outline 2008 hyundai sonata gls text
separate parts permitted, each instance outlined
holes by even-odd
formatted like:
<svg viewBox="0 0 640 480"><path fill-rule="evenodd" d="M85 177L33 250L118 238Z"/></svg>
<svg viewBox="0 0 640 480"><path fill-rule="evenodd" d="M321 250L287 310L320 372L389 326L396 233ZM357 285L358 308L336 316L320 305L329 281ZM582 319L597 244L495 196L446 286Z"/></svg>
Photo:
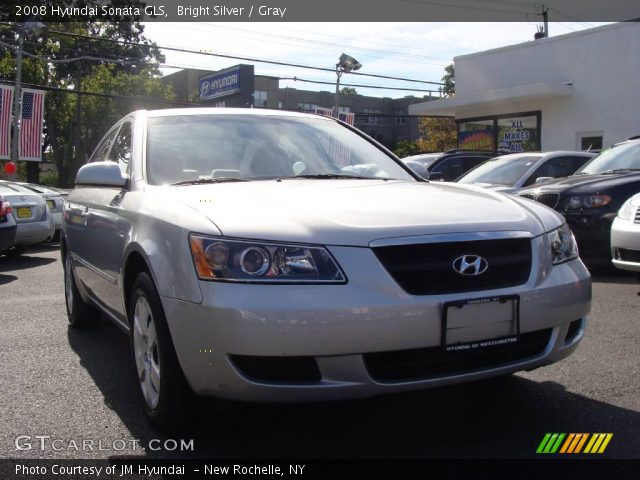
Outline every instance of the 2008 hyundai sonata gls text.
<svg viewBox="0 0 640 480"><path fill-rule="evenodd" d="M62 242L67 310L74 327L95 319L97 308L128 332L145 412L157 427L171 427L187 409L184 403L191 393L248 401L307 401L352 398L419 389L507 374L550 364L572 354L583 335L591 299L590 275L579 258L572 234L559 214L536 202L466 186L420 181L385 149L354 128L330 118L278 111L200 108L134 112L111 128L76 177L76 187L67 198Z"/></svg>

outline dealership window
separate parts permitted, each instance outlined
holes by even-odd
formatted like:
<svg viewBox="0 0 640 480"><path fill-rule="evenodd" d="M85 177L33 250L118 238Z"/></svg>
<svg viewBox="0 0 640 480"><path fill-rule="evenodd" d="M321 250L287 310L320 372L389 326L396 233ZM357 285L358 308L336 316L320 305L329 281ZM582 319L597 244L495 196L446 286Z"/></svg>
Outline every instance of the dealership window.
<svg viewBox="0 0 640 480"><path fill-rule="evenodd" d="M362 112L366 115L369 115L364 118L364 123L370 125L374 125L382 123L382 118L376 115L382 114L382 110L374 108L364 108Z"/></svg>
<svg viewBox="0 0 640 480"><path fill-rule="evenodd" d="M254 99L254 106L257 107L266 107L267 105L267 92L265 91L254 91L253 97Z"/></svg>
<svg viewBox="0 0 640 480"><path fill-rule="evenodd" d="M465 119L458 121L458 133L459 147L464 149L497 150L513 152L540 151L540 137L541 111L515 114L509 114L471 119Z"/></svg>
<svg viewBox="0 0 640 480"><path fill-rule="evenodd" d="M299 110L315 112L317 105L308 103L298 103L298 108Z"/></svg>
<svg viewBox="0 0 640 480"><path fill-rule="evenodd" d="M583 151L598 151L602 150L603 146L603 138L602 134L579 134L579 149Z"/></svg>

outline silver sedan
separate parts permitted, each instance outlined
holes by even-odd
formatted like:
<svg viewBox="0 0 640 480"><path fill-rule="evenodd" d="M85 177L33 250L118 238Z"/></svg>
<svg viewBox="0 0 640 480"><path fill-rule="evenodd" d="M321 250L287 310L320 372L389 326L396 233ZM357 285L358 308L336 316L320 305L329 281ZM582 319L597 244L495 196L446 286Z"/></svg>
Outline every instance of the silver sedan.
<svg viewBox="0 0 640 480"><path fill-rule="evenodd" d="M588 161L593 158L596 154L592 152L564 151L555 151L551 152L530 152L505 155L491 159L468 172L458 179L458 183L473 184L504 193L514 193L526 187L545 182L554 178L566 177L573 174Z"/></svg>
<svg viewBox="0 0 640 480"><path fill-rule="evenodd" d="M76 187L68 197L61 243L69 321L75 327L96 319L96 307L129 335L144 411L156 427L173 428L188 413L190 393L250 401L312 401L363 397L420 389L498 376L551 364L571 354L582 339L591 302L591 277L578 256L573 236L560 215L538 203L469 186L423 182L388 151L358 130L331 118L280 111L201 108L135 112L115 124L77 174Z"/></svg>
<svg viewBox="0 0 640 480"><path fill-rule="evenodd" d="M11 204L13 217L17 226L15 245L4 253L19 255L25 252L29 246L37 245L53 237L55 231L53 219L44 198L36 193L18 185L4 182L0 182L0 195Z"/></svg>

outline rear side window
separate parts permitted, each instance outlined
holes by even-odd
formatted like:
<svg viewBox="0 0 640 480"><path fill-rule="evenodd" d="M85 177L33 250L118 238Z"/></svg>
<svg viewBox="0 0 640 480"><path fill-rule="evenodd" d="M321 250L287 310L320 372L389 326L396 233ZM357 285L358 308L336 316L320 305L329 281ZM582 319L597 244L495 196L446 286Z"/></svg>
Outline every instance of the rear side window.
<svg viewBox="0 0 640 480"><path fill-rule="evenodd" d="M94 152L89 161L91 163L95 162L99 162L108 160L107 156L112 142L117 132L117 128L113 128L107 135L94 151Z"/></svg>
<svg viewBox="0 0 640 480"><path fill-rule="evenodd" d="M115 139L109 155L109 160L117 163L122 173L126 173L127 172L132 153L132 130L130 122L124 122Z"/></svg>

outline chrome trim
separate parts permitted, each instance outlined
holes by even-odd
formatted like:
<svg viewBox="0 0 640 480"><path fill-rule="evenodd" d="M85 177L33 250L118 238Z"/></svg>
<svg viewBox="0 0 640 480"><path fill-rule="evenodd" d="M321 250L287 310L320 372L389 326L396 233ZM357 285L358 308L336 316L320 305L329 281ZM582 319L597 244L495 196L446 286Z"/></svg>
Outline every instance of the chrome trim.
<svg viewBox="0 0 640 480"><path fill-rule="evenodd" d="M74 260L93 271L95 273L100 276L114 285L118 285L117 279L83 259L76 254L71 251L71 255Z"/></svg>
<svg viewBox="0 0 640 480"><path fill-rule="evenodd" d="M369 243L370 248L419 244L443 243L482 240L510 239L519 238L534 238L530 232L524 231L496 231L494 232L476 232L454 233L426 235L399 237L378 239L374 240Z"/></svg>

